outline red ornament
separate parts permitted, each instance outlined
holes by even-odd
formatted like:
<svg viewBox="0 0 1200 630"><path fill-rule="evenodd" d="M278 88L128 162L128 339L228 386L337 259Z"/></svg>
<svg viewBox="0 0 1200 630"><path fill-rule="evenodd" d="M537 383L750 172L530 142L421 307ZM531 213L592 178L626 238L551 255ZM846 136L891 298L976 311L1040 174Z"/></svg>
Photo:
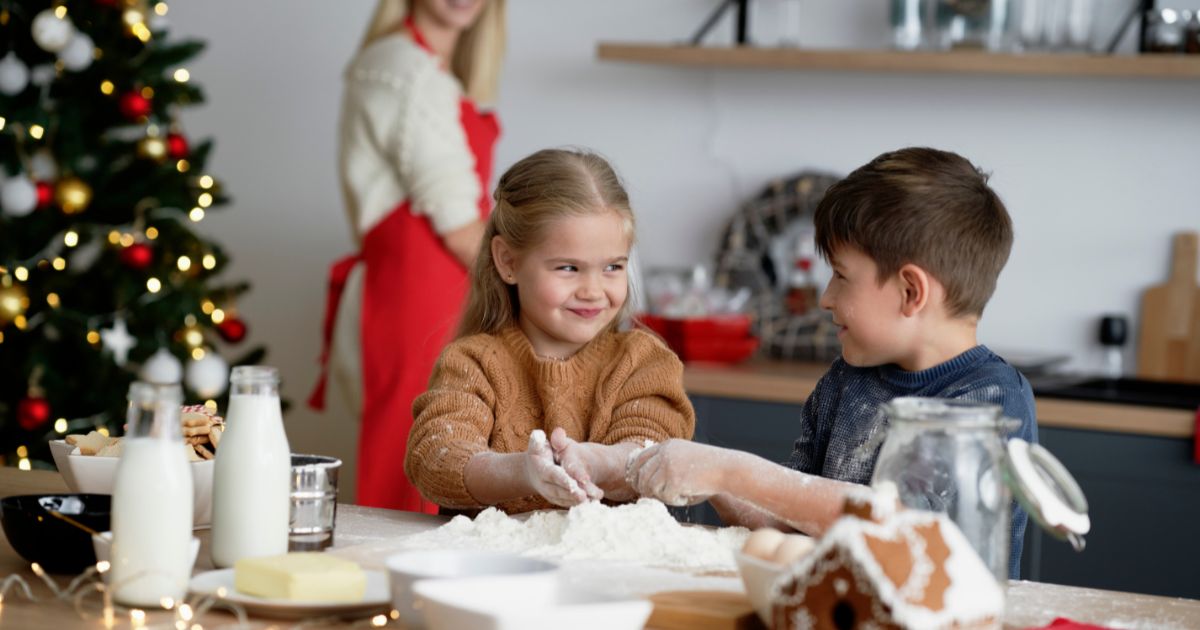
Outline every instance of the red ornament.
<svg viewBox="0 0 1200 630"><path fill-rule="evenodd" d="M19 402L17 411L18 421L19 425L26 431L32 431L43 425L49 420L51 413L50 405L46 399L38 397L26 397Z"/></svg>
<svg viewBox="0 0 1200 630"><path fill-rule="evenodd" d="M36 181L37 208L44 208L48 207L53 203L55 195L55 184L45 181Z"/></svg>
<svg viewBox="0 0 1200 630"><path fill-rule="evenodd" d="M237 318L227 318L220 323L216 325L217 332L226 342L233 343L237 343L243 340L247 333L247 325L241 320Z"/></svg>
<svg viewBox="0 0 1200 630"><path fill-rule="evenodd" d="M153 250L147 245L143 243L134 243L120 252L120 259L128 268L136 270L144 270L150 265L153 259Z"/></svg>
<svg viewBox="0 0 1200 630"><path fill-rule="evenodd" d="M166 139L168 156L173 159L182 159L187 157L189 153L189 146L187 140L182 134L174 133L169 133Z"/></svg>
<svg viewBox="0 0 1200 630"><path fill-rule="evenodd" d="M135 91L122 94L119 101L119 107L123 115L132 120L137 120L146 116L151 112L151 104L150 100L144 97L141 93Z"/></svg>

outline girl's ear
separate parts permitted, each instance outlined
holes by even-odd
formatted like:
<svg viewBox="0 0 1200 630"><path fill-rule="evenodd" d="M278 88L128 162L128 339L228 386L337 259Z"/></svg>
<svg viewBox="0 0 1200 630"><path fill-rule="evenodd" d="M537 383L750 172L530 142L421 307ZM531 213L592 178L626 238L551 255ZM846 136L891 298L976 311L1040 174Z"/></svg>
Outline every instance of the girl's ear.
<svg viewBox="0 0 1200 630"><path fill-rule="evenodd" d="M901 267L898 273L900 288L902 293L901 312L905 317L912 317L924 309L930 299L931 285L932 279L926 271L917 265L909 263Z"/></svg>
<svg viewBox="0 0 1200 630"><path fill-rule="evenodd" d="M501 236L497 235L492 238L490 246L493 262L502 280L506 283L512 285L516 284L515 276L516 260L515 252L512 249Z"/></svg>

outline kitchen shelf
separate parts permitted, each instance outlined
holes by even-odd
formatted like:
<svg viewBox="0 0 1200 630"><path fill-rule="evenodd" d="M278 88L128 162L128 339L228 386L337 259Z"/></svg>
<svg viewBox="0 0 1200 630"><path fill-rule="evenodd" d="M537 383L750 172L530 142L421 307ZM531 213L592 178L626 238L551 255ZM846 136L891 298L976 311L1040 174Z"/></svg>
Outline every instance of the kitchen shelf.
<svg viewBox="0 0 1200 630"><path fill-rule="evenodd" d="M924 73L1047 76L1148 78L1186 80L1200 80L1200 55L1094 55L1058 53L1005 54L976 51L927 52L905 52L886 50L817 50L793 48L719 47L661 44L600 42L597 53L599 60L688 66L896 73Z"/></svg>

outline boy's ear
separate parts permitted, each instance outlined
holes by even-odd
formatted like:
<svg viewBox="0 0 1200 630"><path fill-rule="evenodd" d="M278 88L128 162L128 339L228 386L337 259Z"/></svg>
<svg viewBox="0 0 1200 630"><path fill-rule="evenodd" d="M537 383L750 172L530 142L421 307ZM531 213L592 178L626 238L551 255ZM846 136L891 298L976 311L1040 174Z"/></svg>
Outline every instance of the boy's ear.
<svg viewBox="0 0 1200 630"><path fill-rule="evenodd" d="M500 235L493 237L490 245L493 262L502 280L508 284L515 284L515 277L516 257L514 252Z"/></svg>
<svg viewBox="0 0 1200 630"><path fill-rule="evenodd" d="M901 267L898 274L902 296L901 308L902 314L908 317L914 316L924 308L930 299L931 285L932 279L926 271L917 265L909 263Z"/></svg>

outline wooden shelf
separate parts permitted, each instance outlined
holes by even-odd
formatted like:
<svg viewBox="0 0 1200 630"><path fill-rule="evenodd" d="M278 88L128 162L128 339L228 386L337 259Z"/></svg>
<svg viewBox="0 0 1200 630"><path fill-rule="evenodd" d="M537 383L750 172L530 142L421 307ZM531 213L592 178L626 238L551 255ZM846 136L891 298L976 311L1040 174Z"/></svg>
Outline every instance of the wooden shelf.
<svg viewBox="0 0 1200 630"><path fill-rule="evenodd" d="M788 48L724 47L700 47L679 45L600 42L597 53L600 60L689 66L899 73L936 73L959 74L1146 78L1200 80L1200 55L1107 55L1063 54L1004 54L975 51L929 52L903 52L887 50L815 50Z"/></svg>

